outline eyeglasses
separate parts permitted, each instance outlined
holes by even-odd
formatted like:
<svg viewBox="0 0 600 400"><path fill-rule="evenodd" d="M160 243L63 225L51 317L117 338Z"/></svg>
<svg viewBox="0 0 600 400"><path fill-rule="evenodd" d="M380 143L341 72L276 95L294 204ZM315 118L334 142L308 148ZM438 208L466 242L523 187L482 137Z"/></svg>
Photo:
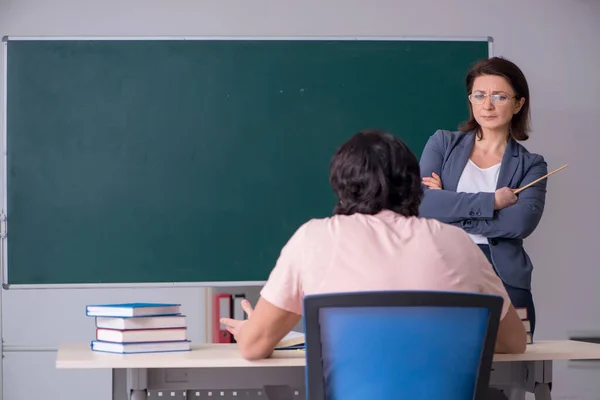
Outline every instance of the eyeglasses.
<svg viewBox="0 0 600 400"><path fill-rule="evenodd" d="M509 100L516 98L516 96L509 97L509 96L502 94L492 94L491 97L491 103L495 105L503 105L507 104ZM490 95L482 93L477 93L473 94L470 94L468 97L472 104L477 104L479 105L485 103L486 98Z"/></svg>

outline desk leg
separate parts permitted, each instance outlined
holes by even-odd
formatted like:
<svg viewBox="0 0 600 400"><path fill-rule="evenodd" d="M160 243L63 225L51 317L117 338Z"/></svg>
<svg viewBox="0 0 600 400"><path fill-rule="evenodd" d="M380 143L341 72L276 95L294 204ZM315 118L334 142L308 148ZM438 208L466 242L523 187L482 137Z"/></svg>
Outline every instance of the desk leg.
<svg viewBox="0 0 600 400"><path fill-rule="evenodd" d="M535 388L534 391L535 396L535 400L551 400L551 395L550 388L548 383L538 383Z"/></svg>
<svg viewBox="0 0 600 400"><path fill-rule="evenodd" d="M509 400L525 400L526 398L526 392L523 388L519 387L514 387L509 389L508 389L505 394Z"/></svg>
<svg viewBox="0 0 600 400"><path fill-rule="evenodd" d="M552 360L547 360L545 361L536 361L531 364L531 368L528 375L527 384L529 391L534 392L536 400L551 400L552 369Z"/></svg>
<svg viewBox="0 0 600 400"><path fill-rule="evenodd" d="M490 387L502 390L502 391L508 400L526 400L526 386L527 374L526 363L522 362L498 362L492 364L492 370L490 378Z"/></svg>
<svg viewBox="0 0 600 400"><path fill-rule="evenodd" d="M131 400L147 400L148 394L148 378L146 369L127 369L127 384L128 398Z"/></svg>
<svg viewBox="0 0 600 400"><path fill-rule="evenodd" d="M130 400L147 400L147 391L143 390L132 390L130 393Z"/></svg>

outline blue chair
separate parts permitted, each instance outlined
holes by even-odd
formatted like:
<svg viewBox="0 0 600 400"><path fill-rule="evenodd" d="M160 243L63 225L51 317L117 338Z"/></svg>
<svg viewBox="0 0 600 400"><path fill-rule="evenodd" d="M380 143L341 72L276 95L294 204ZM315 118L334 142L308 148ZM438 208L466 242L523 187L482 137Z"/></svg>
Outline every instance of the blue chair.
<svg viewBox="0 0 600 400"><path fill-rule="evenodd" d="M488 389L491 366L503 300L498 296L468 293L420 291L382 291L376 292L341 293L305 296L304 301L304 322L306 341L306 356L307 400L355 400L375 399L448 400L484 399Z"/></svg>

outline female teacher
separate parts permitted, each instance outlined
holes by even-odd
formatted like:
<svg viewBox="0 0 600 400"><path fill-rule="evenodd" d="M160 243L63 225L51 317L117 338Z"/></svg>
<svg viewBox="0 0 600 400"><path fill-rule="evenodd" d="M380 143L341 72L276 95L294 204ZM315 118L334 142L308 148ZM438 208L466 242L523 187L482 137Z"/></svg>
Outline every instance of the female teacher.
<svg viewBox="0 0 600 400"><path fill-rule="evenodd" d="M469 71L466 78L466 88L470 105L470 118L455 132L439 130L429 138L421 157L420 164L424 195L419 211L421 216L461 227L482 250L503 282L514 306L526 308L531 325L532 336L535 326L535 312L531 289L532 262L523 247L523 240L535 230L542 216L546 193L546 178L516 195L512 191L547 174L547 164L542 156L530 152L516 141L527 141L529 128L529 88L524 74L513 62L497 57L479 61Z"/></svg>

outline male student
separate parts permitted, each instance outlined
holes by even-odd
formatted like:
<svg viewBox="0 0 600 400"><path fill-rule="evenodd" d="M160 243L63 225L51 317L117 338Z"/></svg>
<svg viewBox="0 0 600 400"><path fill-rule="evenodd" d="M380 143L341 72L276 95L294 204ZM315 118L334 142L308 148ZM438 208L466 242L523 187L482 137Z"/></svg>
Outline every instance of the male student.
<svg viewBox="0 0 600 400"><path fill-rule="evenodd" d="M268 357L278 342L299 322L302 312L302 300L305 295L323 293L384 290L439 290L473 292L500 295L504 299L495 352L522 353L526 346L526 333L501 281L484 255L463 230L437 221L417 217L422 194L420 173L418 160L400 139L380 131L363 131L354 135L335 153L330 166L330 183L338 199L333 217L308 221L297 230L285 245L254 310L247 301L243 306L250 317L244 321L225 319L221 321L235 337L243 358L254 360Z"/></svg>

